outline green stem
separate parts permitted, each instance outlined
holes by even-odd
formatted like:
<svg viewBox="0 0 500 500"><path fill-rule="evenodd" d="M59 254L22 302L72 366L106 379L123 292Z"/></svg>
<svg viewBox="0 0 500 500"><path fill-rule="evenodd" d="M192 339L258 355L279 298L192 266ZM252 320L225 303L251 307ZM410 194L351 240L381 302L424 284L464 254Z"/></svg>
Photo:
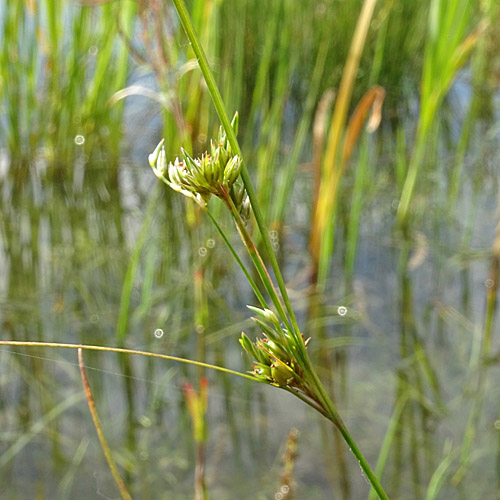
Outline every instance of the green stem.
<svg viewBox="0 0 500 500"><path fill-rule="evenodd" d="M260 303L263 308L267 308L267 304L265 300L246 267L237 254L227 237L218 223L215 218L209 210L206 210L206 212L212 221L216 228L219 233L235 259L239 265L252 288Z"/></svg>
<svg viewBox="0 0 500 500"><path fill-rule="evenodd" d="M1 340L0 346L35 347L44 347L74 349L81 349L129 354L139 355L149 357L157 358L179 362L212 369L254 381L264 383L264 381L256 377L219 366L183 358L162 354L131 349L119 348L95 345L80 344L47 342L35 341L21 341Z"/></svg>
<svg viewBox="0 0 500 500"><path fill-rule="evenodd" d="M346 426L335 407L334 403L332 402L319 378L310 364L310 371L315 386L318 391L320 397L320 401L324 406L326 413L323 413L330 421L334 423L340 433L359 463L361 468L377 494L380 500L389 500L389 499L378 479L348 430ZM309 365L311 361L307 358Z"/></svg>
<svg viewBox="0 0 500 500"><path fill-rule="evenodd" d="M324 408L325 412L321 412L336 425L344 439L359 462L361 467L381 500L389 500L381 485L344 424L315 371L307 354L298 325L275 254L274 254L266 225L258 204L258 200L250 180L249 174L244 161L242 161L241 176L253 210L266 252L272 268L293 328L290 328L288 321L283 321L297 342L298 353L302 362L307 369L305 372L309 375L319 397L318 403ZM242 158L242 154L214 77L210 69L207 58L201 45L183 0L172 0L178 13L180 20L196 56L213 102L234 154ZM245 244L251 243L254 247L247 247L262 280L282 319L286 319L286 314L270 277L260 255L256 250L249 234L231 200L224 200L230 209Z"/></svg>
<svg viewBox="0 0 500 500"><path fill-rule="evenodd" d="M221 186L222 194L222 199L230 212L238 230L238 232L252 260L264 286L277 310L278 313L289 330L291 330L291 327L277 291L257 248L240 215L238 210L235 205L228 192Z"/></svg>
<svg viewBox="0 0 500 500"><path fill-rule="evenodd" d="M300 332L296 344L300 347L297 353L302 359L304 371L308 376L314 388L314 394L318 395L319 407L299 393L289 390L289 391L314 408L335 424L341 434L355 456L369 481L381 500L389 500L378 479L352 437L336 409L334 404L327 393L321 381L316 373L305 348ZM223 189L224 195L223 199L231 213L236 224L241 237L271 298L283 320L286 320L286 315L277 292L257 249L229 194ZM288 322L284 321L289 330L293 333Z"/></svg>
<svg viewBox="0 0 500 500"><path fill-rule="evenodd" d="M205 79L206 84L211 97L234 154L242 158L242 153L233 130L220 93L211 70L210 69L207 58L199 40L188 12L183 0L172 0L178 13L182 25L191 44L191 46L197 58L200 69ZM251 183L249 174L246 166L243 160L241 171L241 176L251 203L252 207L262 238L266 253L274 273L287 311L294 329L291 332L298 338L300 337L300 330L290 301L287 293L285 284L275 255L273 251L267 228L261 211L258 204L258 199Z"/></svg>
<svg viewBox="0 0 500 500"><path fill-rule="evenodd" d="M355 456L367 478L370 482L373 488L376 492L380 500L389 500L389 498L385 492L377 477L366 460L352 437L343 423L340 425L336 424L339 431Z"/></svg>
<svg viewBox="0 0 500 500"><path fill-rule="evenodd" d="M385 436L381 448L375 470L378 477L382 477L387 461L389 453L392 447L392 443L394 439L399 426L401 415L408 399L408 395L406 392L399 396ZM375 500L375 491L371 489L368 500Z"/></svg>
<svg viewBox="0 0 500 500"><path fill-rule="evenodd" d="M326 411L315 401L309 398L299 391L287 386L283 387L279 387L300 399L305 403L320 413L329 420L331 419L327 411Z"/></svg>

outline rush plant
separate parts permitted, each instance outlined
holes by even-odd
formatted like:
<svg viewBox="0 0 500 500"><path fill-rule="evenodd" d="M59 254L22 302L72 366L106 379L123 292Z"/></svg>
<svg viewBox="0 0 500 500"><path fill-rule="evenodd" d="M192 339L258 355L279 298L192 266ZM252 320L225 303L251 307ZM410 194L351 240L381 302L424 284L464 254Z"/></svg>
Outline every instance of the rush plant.
<svg viewBox="0 0 500 500"><path fill-rule="evenodd" d="M194 51L222 125L216 140L211 142L211 150L194 159L183 149L180 157L171 162L167 161L162 141L150 156L149 161L155 175L167 185L194 201L208 214L246 276L256 295L261 307L249 306L255 314L253 319L262 332L262 337L253 342L244 332L240 339L241 345L253 360L253 378L257 381L266 383L285 390L295 395L333 422L359 462L361 467L380 499L388 500L388 496L349 432L317 374L307 352L308 341L300 330L275 256L272 249L268 231L236 138L237 133L238 115L230 123L222 98L184 2L180 0L173 0L182 24ZM221 199L230 213L243 243L247 250L272 304L268 303L251 277L250 273L209 209L208 202L212 195ZM248 219L253 213L263 242L262 256L246 226ZM279 290L277 289L263 260L270 262Z"/></svg>
<svg viewBox="0 0 500 500"><path fill-rule="evenodd" d="M256 315L252 318L262 333L262 337L254 342L243 332L239 342L253 361L253 379L285 390L295 395L335 424L353 452L380 499L388 499L378 480L347 429L314 369L307 352L308 341L299 329L292 308L288 309L282 296L276 288L262 256L247 228L247 223L254 209L244 185L239 178L244 166L240 155L235 153L222 126L217 139L211 142L211 150L196 158L191 157L185 150L173 161L167 163L163 139L148 159L156 176L171 188L197 203L210 217L249 281L262 307L247 306ZM268 303L251 277L251 273L237 253L209 208L209 200L213 195L224 201L272 304ZM233 133L237 132L238 114L234 115L230 129Z"/></svg>

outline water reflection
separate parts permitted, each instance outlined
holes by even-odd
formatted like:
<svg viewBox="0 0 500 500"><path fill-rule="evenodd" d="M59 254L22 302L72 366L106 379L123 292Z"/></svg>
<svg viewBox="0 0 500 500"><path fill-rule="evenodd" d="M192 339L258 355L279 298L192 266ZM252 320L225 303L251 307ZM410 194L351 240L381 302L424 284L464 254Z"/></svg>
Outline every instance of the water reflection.
<svg viewBox="0 0 500 500"><path fill-rule="evenodd" d="M500 479L497 464L498 446L498 317L496 311L499 253L495 242L497 187L488 165L495 160L478 145L485 167L464 174L470 185L458 199L455 210L444 212L442 205L427 211L415 230L394 232L394 188L387 180L376 186L359 227L359 247L353 276L344 271L345 225L340 216L332 285L322 294L311 294L306 270L308 228L294 223L293 212L283 233L273 235L291 284L291 292L312 345L310 349L331 394L394 498L497 498ZM41 161L8 163L1 180L0 251L0 321L2 338L122 345L201 359L244 371L250 368L236 341L240 329L247 328L245 306L254 299L207 220L176 196L156 188L147 166L83 158L75 168L55 169ZM191 498L199 455L181 386L187 380L196 385L204 374L210 378L206 419L208 437L203 460L206 488L214 498L267 498L289 495L281 486L283 447L292 426L300 430L292 476L296 498L366 498L369 491L356 462L332 428L288 395L215 374L151 360L88 352L86 358L90 381L110 445L135 498ZM0 353L0 476L6 498L91 498L116 495L83 399L74 355L46 349L3 349ZM301 172L296 188L311 181L309 172ZM387 179L393 166L379 161ZM425 204L440 196L432 190Z"/></svg>

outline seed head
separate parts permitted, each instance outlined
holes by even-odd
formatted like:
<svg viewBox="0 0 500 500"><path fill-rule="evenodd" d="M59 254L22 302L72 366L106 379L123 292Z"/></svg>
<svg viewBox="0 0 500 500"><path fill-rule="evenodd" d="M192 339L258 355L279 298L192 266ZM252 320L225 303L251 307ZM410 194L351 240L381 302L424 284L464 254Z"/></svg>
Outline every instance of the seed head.
<svg viewBox="0 0 500 500"><path fill-rule="evenodd" d="M192 158L186 150L181 149L181 156L167 165L163 139L149 158L149 162L155 174L159 178L173 189L193 199L204 208L211 195L222 197L232 192L232 188L240 174L242 163L240 156L232 154L231 147L225 133L221 127L216 141L211 141L210 148L210 153L204 153L198 158ZM237 131L238 118L236 113L232 123L233 128ZM243 193L239 204L235 204L238 208L244 199Z"/></svg>
<svg viewBox="0 0 500 500"><path fill-rule="evenodd" d="M304 373L296 356L298 351L294 340L287 329L283 327L275 313L267 308L248 306L256 315L253 319L263 333L263 337L253 342L243 333L239 342L254 361L253 375L265 382L281 387L298 389L305 394L309 394L309 387L304 381Z"/></svg>

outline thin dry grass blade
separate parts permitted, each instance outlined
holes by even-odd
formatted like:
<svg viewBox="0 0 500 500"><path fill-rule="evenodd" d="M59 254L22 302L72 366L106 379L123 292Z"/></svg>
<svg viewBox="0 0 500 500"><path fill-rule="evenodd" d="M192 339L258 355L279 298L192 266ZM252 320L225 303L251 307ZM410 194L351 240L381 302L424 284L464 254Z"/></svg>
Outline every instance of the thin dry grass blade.
<svg viewBox="0 0 500 500"><path fill-rule="evenodd" d="M327 89L320 100L315 114L313 128L313 151L312 168L314 172L313 210L313 214L315 212L321 183L323 154L324 145L327 128L327 119L332 105L336 96L336 91L333 89Z"/></svg>
<svg viewBox="0 0 500 500"><path fill-rule="evenodd" d="M370 109L372 113L368 121L367 128L370 132L374 132L378 127L380 123L383 102L385 98L385 90L380 86L374 86L365 93L359 102L349 122L343 146L343 150L342 161L344 169L351 156L353 150Z"/></svg>
<svg viewBox="0 0 500 500"><path fill-rule="evenodd" d="M475 30L464 39L459 45L454 52L451 59L452 65L455 69L455 72L459 70L466 62L471 52L475 47L480 36L482 36L488 27L488 23L487 20L482 20L478 25Z"/></svg>
<svg viewBox="0 0 500 500"><path fill-rule="evenodd" d="M498 214L498 222L495 233L495 236L492 248L489 277L486 283L487 285L487 303L484 331L483 356L487 357L490 353L492 338L494 319L497 302L497 295L500 282L500 201L499 199Z"/></svg>
<svg viewBox="0 0 500 500"><path fill-rule="evenodd" d="M119 471L103 432L101 423L99 418L94 400L92 394L89 382L86 373L83 358L83 352L82 348L78 348L78 361L85 394L97 434L104 454L121 495L124 500L132 500L124 482L120 475Z"/></svg>
<svg viewBox="0 0 500 500"><path fill-rule="evenodd" d="M376 2L376 0L365 0L362 8L351 44L337 97L326 151L323 176L319 191L318 202L315 208L310 237L310 250L315 266L319 264L320 258L325 259L324 250L325 246L323 241L327 226L331 222L335 206L336 192L342 173L342 164L339 154L355 79Z"/></svg>

